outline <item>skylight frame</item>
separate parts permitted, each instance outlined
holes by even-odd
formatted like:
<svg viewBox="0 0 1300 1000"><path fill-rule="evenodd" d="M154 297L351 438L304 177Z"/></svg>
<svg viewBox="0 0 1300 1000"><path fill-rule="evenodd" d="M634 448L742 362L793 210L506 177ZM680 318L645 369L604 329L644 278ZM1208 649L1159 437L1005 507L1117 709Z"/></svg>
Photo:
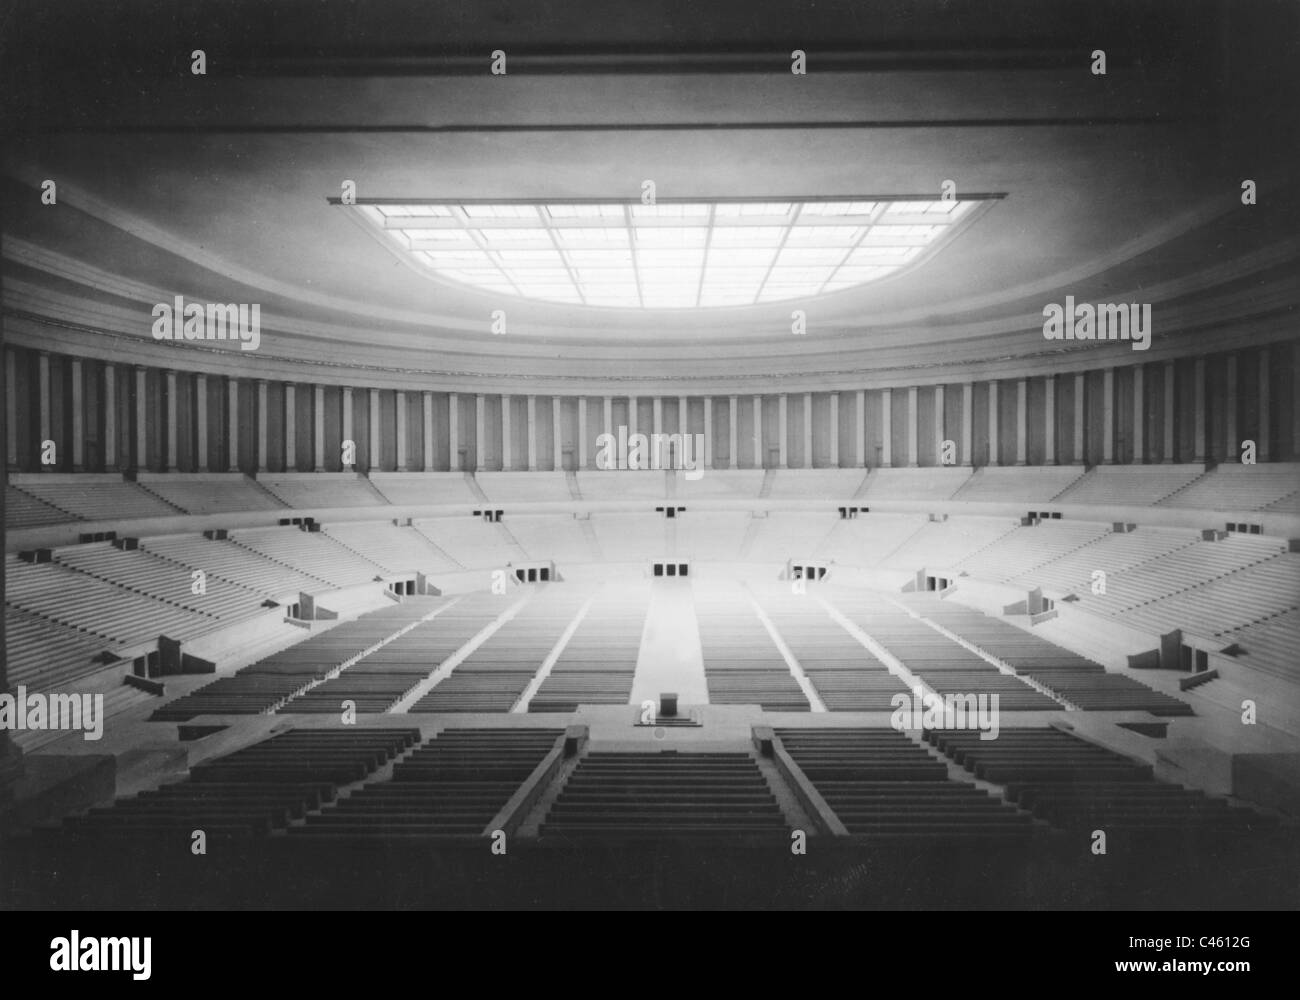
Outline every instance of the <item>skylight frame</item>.
<svg viewBox="0 0 1300 1000"><path fill-rule="evenodd" d="M625 310L729 309L778 305L849 292L910 271L936 256L1003 194L978 193L947 201L927 195L661 199L651 207L633 199L358 199L349 205L381 243L420 273L457 288L551 304ZM471 260L448 256L446 266L438 266L438 255L460 255L467 250L482 255ZM534 250L555 255L535 266L525 266ZM621 239L596 239L601 232L621 232ZM674 267L674 253L688 262ZM586 238L565 235L586 230ZM766 265L753 263L767 254ZM743 253L746 264L732 258Z"/></svg>

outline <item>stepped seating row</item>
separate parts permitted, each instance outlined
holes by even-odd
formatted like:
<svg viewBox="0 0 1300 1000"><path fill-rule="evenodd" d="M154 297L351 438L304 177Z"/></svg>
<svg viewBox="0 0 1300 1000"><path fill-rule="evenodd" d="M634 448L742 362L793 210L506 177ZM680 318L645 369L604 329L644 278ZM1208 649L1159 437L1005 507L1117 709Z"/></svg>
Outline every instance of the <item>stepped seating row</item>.
<svg viewBox="0 0 1300 1000"><path fill-rule="evenodd" d="M755 836L785 839L789 828L777 800L750 753L614 752L591 751L581 758L548 811L539 831L543 839L612 838L642 839Z"/></svg>
<svg viewBox="0 0 1300 1000"><path fill-rule="evenodd" d="M395 765L390 779L371 781L289 830L295 838L346 838L473 837L491 834L489 823L563 736L563 729L497 728L493 729L447 729Z"/></svg>
<svg viewBox="0 0 1300 1000"><path fill-rule="evenodd" d="M64 521L74 520L111 521L151 517L169 517L184 513L135 483L126 481L116 474L12 474L8 481L10 486L49 506L65 512ZM19 526L10 523L6 517L7 527Z"/></svg>
<svg viewBox="0 0 1300 1000"><path fill-rule="evenodd" d="M754 519L750 545L747 555L749 559L766 562L784 562L793 558L805 557L821 548L823 540L840 523L836 513L770 511L767 517Z"/></svg>
<svg viewBox="0 0 1300 1000"><path fill-rule="evenodd" d="M56 562L107 582L198 614L230 621L240 621L261 613L262 595L216 576L208 579L205 571L201 595L193 593L195 581L192 572L181 566L155 556L146 550L120 550L107 541L56 549L52 555Z"/></svg>
<svg viewBox="0 0 1300 1000"><path fill-rule="evenodd" d="M1100 539L1110 532L1109 526L1093 523L1044 522L1034 526L1020 527L1000 537L992 544L970 555L955 567L979 579L1000 582L1011 580L1031 572L1037 566L1062 557Z"/></svg>
<svg viewBox="0 0 1300 1000"><path fill-rule="evenodd" d="M931 524L925 515L912 514L871 513L857 518L837 520L814 549L803 554L849 566L878 567L907 541Z"/></svg>
<svg viewBox="0 0 1300 1000"><path fill-rule="evenodd" d="M1158 506L1178 508L1206 509L1226 511L1251 511L1263 509L1295 493L1300 486L1300 465L1289 463L1271 463L1252 465L1224 463L1193 482L1159 501Z"/></svg>
<svg viewBox="0 0 1300 1000"><path fill-rule="evenodd" d="M776 729L780 742L851 834L876 838L1023 839L1032 833L1032 820L974 786L949 779L947 766L901 732L890 729Z"/></svg>
<svg viewBox="0 0 1300 1000"><path fill-rule="evenodd" d="M668 554L667 535L669 523L662 515L655 513L604 513L593 515L589 521L604 561L609 563L626 562L644 562L663 558Z"/></svg>
<svg viewBox="0 0 1300 1000"><path fill-rule="evenodd" d="M914 595L907 600L926 616L1043 686L1065 701L1082 710L1109 711L1144 711L1163 716L1195 715L1188 703L1154 690L1123 674L1109 673L1099 664L1006 622L973 609L943 601L931 595Z"/></svg>
<svg viewBox="0 0 1300 1000"><path fill-rule="evenodd" d="M553 665L550 672L529 701L528 712L575 712L580 704L627 704L630 698L645 622L649 599L649 589L641 584L604 590L595 598Z"/></svg>
<svg viewBox="0 0 1300 1000"><path fill-rule="evenodd" d="M290 568L310 575L336 588L344 588L374 581L385 572L381 566L349 550L321 532L306 532L292 525L271 528L243 529L231 532L229 538L232 543L257 553Z"/></svg>
<svg viewBox="0 0 1300 1000"><path fill-rule="evenodd" d="M1061 494L1085 474L1082 466L989 466L980 469L970 476L952 496L953 500L979 502L1015 502L1036 503L1049 501Z"/></svg>
<svg viewBox="0 0 1300 1000"><path fill-rule="evenodd" d="M1204 467L1195 465L1164 466L1098 466L1054 499L1061 504L1106 504L1130 506L1143 506L1152 505L1188 485L1204 473Z"/></svg>
<svg viewBox="0 0 1300 1000"><path fill-rule="evenodd" d="M1298 676L1296 649L1300 649L1300 612L1288 612L1262 622L1252 624L1225 634L1222 640L1238 645L1237 655L1241 662L1279 677L1294 679Z"/></svg>
<svg viewBox="0 0 1300 1000"><path fill-rule="evenodd" d="M104 639L111 645L128 648L154 644L162 634L181 640L194 639L222 626L219 619L130 590L53 562L32 564L10 557L6 561L6 603L38 616Z"/></svg>
<svg viewBox="0 0 1300 1000"><path fill-rule="evenodd" d="M688 515L675 518L673 530L676 534L675 554L684 559L702 561L733 561L737 559L749 525L749 520L735 512L692 511L688 511Z"/></svg>
<svg viewBox="0 0 1300 1000"><path fill-rule="evenodd" d="M1104 534L1089 544L1024 571L1007 582L1027 588L1041 587L1050 594L1061 593L1082 593L1090 590L1095 570L1102 570L1109 576L1196 544L1201 539L1198 531L1139 528L1131 532Z"/></svg>
<svg viewBox="0 0 1300 1000"><path fill-rule="evenodd" d="M996 741L979 741L977 734L931 730L924 737L952 759L985 780L1005 785L1007 798L1057 827L1090 832L1095 829L1157 835L1170 840L1211 833L1230 833L1274 825L1274 821L1251 810L1230 807L1225 800L1208 798L1204 793L1161 782L1153 777L1151 767L1057 729L1003 730Z"/></svg>
<svg viewBox="0 0 1300 1000"><path fill-rule="evenodd" d="M829 711L892 711L894 695L908 692L901 679L895 676L860 643L832 618L823 606L810 600L790 601L788 592L755 588L757 599L789 650Z"/></svg>
<svg viewBox="0 0 1300 1000"><path fill-rule="evenodd" d="M537 592L515 616L507 621L440 680L410 708L410 712L508 712L512 710L571 621L586 595L572 590L542 584L536 587Z"/></svg>
<svg viewBox="0 0 1300 1000"><path fill-rule="evenodd" d="M419 730L295 729L191 769L186 779L65 821L64 832L97 838L178 835L187 846L192 830L201 829L210 838L258 836L283 827L335 797L339 786L358 781L419 741Z"/></svg>
<svg viewBox="0 0 1300 1000"><path fill-rule="evenodd" d="M533 560L551 559L562 565L569 563L588 563L596 561L596 557L578 521L572 517L552 515L527 515L511 513L507 515L505 524L513 538Z"/></svg>
<svg viewBox="0 0 1300 1000"><path fill-rule="evenodd" d="M326 581L230 541L211 540L201 535L189 534L140 539L140 548L162 559L193 569L202 569L207 575L235 583L269 598L295 597L302 591L318 591L326 585Z"/></svg>
<svg viewBox="0 0 1300 1000"><path fill-rule="evenodd" d="M487 522L467 514L459 516L414 520L412 526L450 560L460 567L503 567L521 557L511 545L501 525Z"/></svg>
<svg viewBox="0 0 1300 1000"><path fill-rule="evenodd" d="M342 522L323 526L322 532L352 553L373 563L383 571L394 574L414 571L439 572L455 570L460 566L431 543L427 536L408 526L399 526L391 522Z"/></svg>
<svg viewBox="0 0 1300 1000"><path fill-rule="evenodd" d="M393 505L407 506L438 504L480 503L481 497L470 487L471 478L468 474L460 472L404 473L388 473L373 471L369 474L371 486Z"/></svg>
<svg viewBox="0 0 1300 1000"><path fill-rule="evenodd" d="M720 588L715 591L696 589L696 609L709 701L715 704L758 704L766 711L809 711L809 702L755 611L738 588Z"/></svg>
<svg viewBox="0 0 1300 1000"><path fill-rule="evenodd" d="M257 481L240 474L141 474L137 481L139 486L182 511L196 515L284 509L285 503L259 485Z"/></svg>
<svg viewBox="0 0 1300 1000"><path fill-rule="evenodd" d="M11 686L23 685L31 689L53 689L86 676L103 667L92 659L105 649L105 641L101 638L6 604L5 609L5 659L6 679Z"/></svg>
<svg viewBox="0 0 1300 1000"><path fill-rule="evenodd" d="M387 499L373 487L367 478L357 473L284 473L259 476L259 484L287 506L299 509L321 509L383 505Z"/></svg>
<svg viewBox="0 0 1300 1000"><path fill-rule="evenodd" d="M5 490L5 527L9 530L21 529L68 522L75 519L69 513L47 503L30 494L7 483Z"/></svg>
<svg viewBox="0 0 1300 1000"><path fill-rule="evenodd" d="M1006 519L979 517L962 517L939 522L927 522L911 535L898 539L899 544L880 561L880 569L914 571L923 567L944 568L956 565L969 556L989 546L1018 528L1018 523ZM869 515L866 523L869 527L872 523Z"/></svg>

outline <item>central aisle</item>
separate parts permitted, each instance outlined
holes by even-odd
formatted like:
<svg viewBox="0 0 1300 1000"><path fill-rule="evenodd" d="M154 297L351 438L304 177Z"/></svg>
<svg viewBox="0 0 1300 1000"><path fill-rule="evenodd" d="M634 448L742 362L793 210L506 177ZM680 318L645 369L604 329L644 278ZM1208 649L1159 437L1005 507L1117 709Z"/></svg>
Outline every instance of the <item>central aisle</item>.
<svg viewBox="0 0 1300 1000"><path fill-rule="evenodd" d="M695 612L692 585L689 579L655 579L651 585L651 598L631 692L631 702L639 706L646 700L656 701L662 692L676 692L681 705L701 705L709 703L698 623Z"/></svg>

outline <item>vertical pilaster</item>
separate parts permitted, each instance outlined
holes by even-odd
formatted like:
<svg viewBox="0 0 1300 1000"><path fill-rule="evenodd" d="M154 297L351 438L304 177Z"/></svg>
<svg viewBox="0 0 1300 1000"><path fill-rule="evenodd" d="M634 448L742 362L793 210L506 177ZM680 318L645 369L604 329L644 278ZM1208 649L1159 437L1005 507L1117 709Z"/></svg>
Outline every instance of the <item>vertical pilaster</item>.
<svg viewBox="0 0 1300 1000"><path fill-rule="evenodd" d="M84 470L85 417L84 402L83 364L81 358L72 358L70 364L71 371L72 447L72 471L79 472ZM171 428L170 424L169 434L173 433Z"/></svg>

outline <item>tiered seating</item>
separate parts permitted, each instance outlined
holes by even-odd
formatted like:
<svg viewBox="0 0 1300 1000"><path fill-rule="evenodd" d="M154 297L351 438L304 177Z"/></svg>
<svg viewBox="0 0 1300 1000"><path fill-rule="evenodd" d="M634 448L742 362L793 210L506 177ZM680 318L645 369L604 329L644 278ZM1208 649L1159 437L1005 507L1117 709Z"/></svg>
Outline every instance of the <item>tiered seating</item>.
<svg viewBox="0 0 1300 1000"><path fill-rule="evenodd" d="M1101 569L1109 575L1141 564L1195 544L1200 538L1200 533L1187 530L1175 530L1140 528L1132 532L1105 534L1094 541L1060 557L1027 570L1009 582L1028 588L1039 586L1053 593L1081 592L1091 587L1093 570Z"/></svg>
<svg viewBox="0 0 1300 1000"><path fill-rule="evenodd" d="M290 828L294 837L423 837L480 836L492 833L487 825L554 747L564 730L520 728L447 729L394 766L391 780L370 782L316 814L309 815L303 825Z"/></svg>
<svg viewBox="0 0 1300 1000"><path fill-rule="evenodd" d="M14 530L68 522L77 519L72 515L11 485L6 485L5 500L5 525L7 529Z"/></svg>
<svg viewBox="0 0 1300 1000"><path fill-rule="evenodd" d="M783 562L794 557L805 557L817 550L821 542L838 522L838 515L831 511L824 513L771 511L767 517L753 521L754 531L746 559L761 562Z"/></svg>
<svg viewBox="0 0 1300 1000"><path fill-rule="evenodd" d="M1288 612L1265 621L1253 624L1227 633L1222 637L1225 643L1230 642L1239 645L1238 659L1245 664L1280 677L1295 679L1300 675L1296 653L1300 646L1300 612Z"/></svg>
<svg viewBox="0 0 1300 1000"><path fill-rule="evenodd" d="M971 474L971 469L956 466L928 468L878 468L871 471L858 495L859 500L946 500L952 497Z"/></svg>
<svg viewBox="0 0 1300 1000"><path fill-rule="evenodd" d="M411 708L411 712L509 712L524 692L576 613L586 595L558 586L544 585L533 599L442 679Z"/></svg>
<svg viewBox="0 0 1300 1000"><path fill-rule="evenodd" d="M475 474L476 481L488 499L494 503L572 502L564 471L501 472L483 471Z"/></svg>
<svg viewBox="0 0 1300 1000"><path fill-rule="evenodd" d="M237 583L266 597L279 598L305 591L319 590L328 581L307 574L261 554L230 542L209 540L201 535L174 535L140 539L140 548L160 558L193 569L203 569L206 575Z"/></svg>
<svg viewBox="0 0 1300 1000"><path fill-rule="evenodd" d="M744 539L750 523L748 518L738 512L718 513L689 509L675 519L676 544L675 551L679 557L690 560L711 561L734 561L738 559Z"/></svg>
<svg viewBox="0 0 1300 1000"><path fill-rule="evenodd" d="M371 651L346 667L338 676L327 680L294 697L278 709L281 714L341 714L347 701L357 714L385 713L430 674L435 666L434 656L440 646L437 640L431 641L437 618L416 625L402 635ZM399 605L373 613L359 622L346 623L349 638L365 639L367 648L425 617L446 600L438 597L408 597Z"/></svg>
<svg viewBox="0 0 1300 1000"><path fill-rule="evenodd" d="M1247 568L1155 602L1128 610L1124 616L1125 624L1159 634L1178 628L1209 636L1217 636L1240 626L1297 608L1300 603L1300 554L1284 553Z"/></svg>
<svg viewBox="0 0 1300 1000"><path fill-rule="evenodd" d="M962 517L940 522L927 523L891 552L879 565L883 569L914 571L922 567L945 568L954 566L970 555L993 544L1017 528L1017 523L1002 519L990 518Z"/></svg>
<svg viewBox="0 0 1300 1000"><path fill-rule="evenodd" d="M1101 665L1013 625L975 610L944 602L932 596L916 595L908 600L930 618L1015 669L1017 673L1029 677L1079 709L1106 711L1144 711L1163 716L1192 715L1193 711L1186 703L1152 689L1125 675L1106 672Z"/></svg>
<svg viewBox="0 0 1300 1000"><path fill-rule="evenodd" d="M775 470L767 496L773 498L817 499L831 501L845 501L853 497L866 474L864 469L847 469L823 468L811 469Z"/></svg>
<svg viewBox="0 0 1300 1000"><path fill-rule="evenodd" d="M398 616L403 606L395 606L343 623L262 659L230 676L220 678L159 708L151 717L155 721L184 721L199 715L260 714L272 712L292 696L300 693L366 649L399 630L403 623Z"/></svg>
<svg viewBox="0 0 1300 1000"><path fill-rule="evenodd" d="M1006 797L1056 826L1090 832L1095 829L1132 834L1154 834L1168 840L1219 832L1229 833L1272 824L1251 810L1230 808L1225 800L1208 798L1204 793L1154 780L1151 767L1057 729L1004 729L996 741L980 741L975 733L927 730L924 738L985 781L1006 785Z"/></svg>
<svg viewBox="0 0 1300 1000"><path fill-rule="evenodd" d="M285 504L258 486L256 482L240 474L196 473L192 474L173 473L169 474L140 474L136 480L141 487L179 509L192 514L206 514L283 509Z"/></svg>
<svg viewBox="0 0 1300 1000"><path fill-rule="evenodd" d="M939 695L998 694L998 711L1055 711L1062 707L1056 702L1012 675L1003 673L994 665L918 620L890 605L868 604L847 615L908 669Z"/></svg>
<svg viewBox="0 0 1300 1000"><path fill-rule="evenodd" d="M507 518L509 531L519 545L534 559L551 559L561 565L568 563L588 563L594 561L594 555L578 521L568 514L539 515L523 515L509 514Z"/></svg>
<svg viewBox="0 0 1300 1000"><path fill-rule="evenodd" d="M420 740L418 729L368 729L303 730L297 729L192 768L186 779L65 821L65 832L98 838L150 836L160 843L188 847L191 830L202 829L209 838L257 836L283 827L336 795L339 786L358 781ZM170 834L171 841L157 840Z"/></svg>
<svg viewBox="0 0 1300 1000"><path fill-rule="evenodd" d="M584 500L663 500L666 494L665 472L661 470L578 470L576 476L580 493Z"/></svg>
<svg viewBox="0 0 1300 1000"><path fill-rule="evenodd" d="M710 703L718 704L758 704L766 711L808 711L810 706L801 688L752 607L739 590L721 589L716 591L696 589L696 609Z"/></svg>
<svg viewBox="0 0 1300 1000"><path fill-rule="evenodd" d="M1281 554L1286 544L1275 538L1235 536L1216 542L1203 541L1149 561L1129 570L1108 576L1106 595L1094 595L1089 591L1081 595L1083 608L1096 613L1122 618L1128 624L1130 610L1191 589Z"/></svg>
<svg viewBox="0 0 1300 1000"><path fill-rule="evenodd" d="M979 579L994 581L1006 581L1028 573L1037 566L1063 556L1100 539L1110 531L1109 526L1095 523L1061 522L1051 521L1028 527L1022 527L998 539L995 543L970 555L959 564L959 568Z"/></svg>
<svg viewBox="0 0 1300 1000"><path fill-rule="evenodd" d="M32 689L52 689L101 669L103 665L93 662L93 657L105 648L104 640L20 609L5 605L5 664L7 681L12 686L24 685Z"/></svg>
<svg viewBox="0 0 1300 1000"><path fill-rule="evenodd" d="M413 521L413 528L428 539L439 549L462 566L471 568L502 567L520 558L520 554L509 545L507 538L499 526L468 515L418 520Z"/></svg>
<svg viewBox="0 0 1300 1000"><path fill-rule="evenodd" d="M263 487L290 507L298 509L318 509L382 505L386 503L385 497L372 487L366 478L356 473L285 473L262 474L258 481Z"/></svg>
<svg viewBox="0 0 1300 1000"><path fill-rule="evenodd" d="M457 569L457 565L431 544L426 536L408 526L399 526L389 522L343 522L323 526L322 532L353 553L363 557L390 574L414 571L435 572Z"/></svg>
<svg viewBox="0 0 1300 1000"><path fill-rule="evenodd" d="M1300 490L1299 490L1269 504L1262 509L1267 512L1300 515Z"/></svg>
<svg viewBox="0 0 1300 1000"><path fill-rule="evenodd" d="M130 647L153 643L163 634L182 640L196 638L221 626L222 622L217 618L140 594L54 563L27 564L11 556L6 562L6 602L36 615L106 639L117 645Z"/></svg>
<svg viewBox="0 0 1300 1000"><path fill-rule="evenodd" d="M1059 466L985 467L975 472L953 496L954 500L977 502L998 502L1037 503L1051 500L1064 491L1083 474L1083 467Z"/></svg>
<svg viewBox="0 0 1300 1000"><path fill-rule="evenodd" d="M890 698L899 693L908 694L906 686L862 645L839 625L820 604L807 600L790 602L788 593L783 597L765 590L760 597L762 607L829 711L891 712L893 707Z"/></svg>
<svg viewBox="0 0 1300 1000"><path fill-rule="evenodd" d="M1189 484L1204 473L1204 467L1196 465L1170 465L1166 466L1098 466L1073 484L1070 488L1055 499L1056 503L1139 506L1152 505Z"/></svg>
<svg viewBox="0 0 1300 1000"><path fill-rule="evenodd" d="M775 730L780 742L851 834L858 836L955 839L1024 838L1032 832L1031 818L1010 808L973 785L949 780L947 767L902 733L891 729L780 729Z"/></svg>
<svg viewBox="0 0 1300 1000"><path fill-rule="evenodd" d="M604 590L596 597L528 705L529 713L576 711L579 704L628 704L630 696L641 643L649 596L644 585Z"/></svg>
<svg viewBox="0 0 1300 1000"><path fill-rule="evenodd" d="M370 472L370 485L393 505L405 506L449 504L481 504L481 499L473 490L465 473L460 472L396 473Z"/></svg>
<svg viewBox="0 0 1300 1000"><path fill-rule="evenodd" d="M145 550L119 550L108 542L78 545L55 550L53 557L56 562L94 577L169 604L185 608L195 613L231 622L251 618L261 612L262 595L215 575L204 581L205 594L193 594L190 569L156 556Z"/></svg>
<svg viewBox="0 0 1300 1000"><path fill-rule="evenodd" d="M1251 511L1263 509L1295 492L1300 484L1300 464L1286 463L1275 463L1252 465L1225 463L1159 502L1162 507L1206 509L1224 511Z"/></svg>
<svg viewBox="0 0 1300 1000"><path fill-rule="evenodd" d="M924 515L908 514L868 513L855 518L837 521L818 546L810 554L814 557L834 561L845 565L859 567L875 567L899 548L906 539L925 528L929 523Z"/></svg>
<svg viewBox="0 0 1300 1000"><path fill-rule="evenodd" d="M664 558L669 554L666 539L667 518L652 512L644 514L622 513L592 513L589 522L595 533L605 562L636 562L641 563ZM662 482L663 472L653 473ZM632 475L651 475L651 473L628 473ZM600 473L597 475L617 475L620 473Z"/></svg>
<svg viewBox="0 0 1300 1000"><path fill-rule="evenodd" d="M46 504L67 512L78 519L114 521L139 518L175 516L183 512L133 483L125 481L117 474L12 474L9 483Z"/></svg>
<svg viewBox="0 0 1300 1000"><path fill-rule="evenodd" d="M582 757L545 817L540 832L542 837L656 838L765 836L786 838L789 828L773 793L749 753L619 752L591 752Z"/></svg>
<svg viewBox="0 0 1300 1000"><path fill-rule="evenodd" d="M373 581L384 572L382 567L350 551L320 532L307 532L291 526L240 530L230 533L230 542L325 581L332 587L343 588Z"/></svg>

